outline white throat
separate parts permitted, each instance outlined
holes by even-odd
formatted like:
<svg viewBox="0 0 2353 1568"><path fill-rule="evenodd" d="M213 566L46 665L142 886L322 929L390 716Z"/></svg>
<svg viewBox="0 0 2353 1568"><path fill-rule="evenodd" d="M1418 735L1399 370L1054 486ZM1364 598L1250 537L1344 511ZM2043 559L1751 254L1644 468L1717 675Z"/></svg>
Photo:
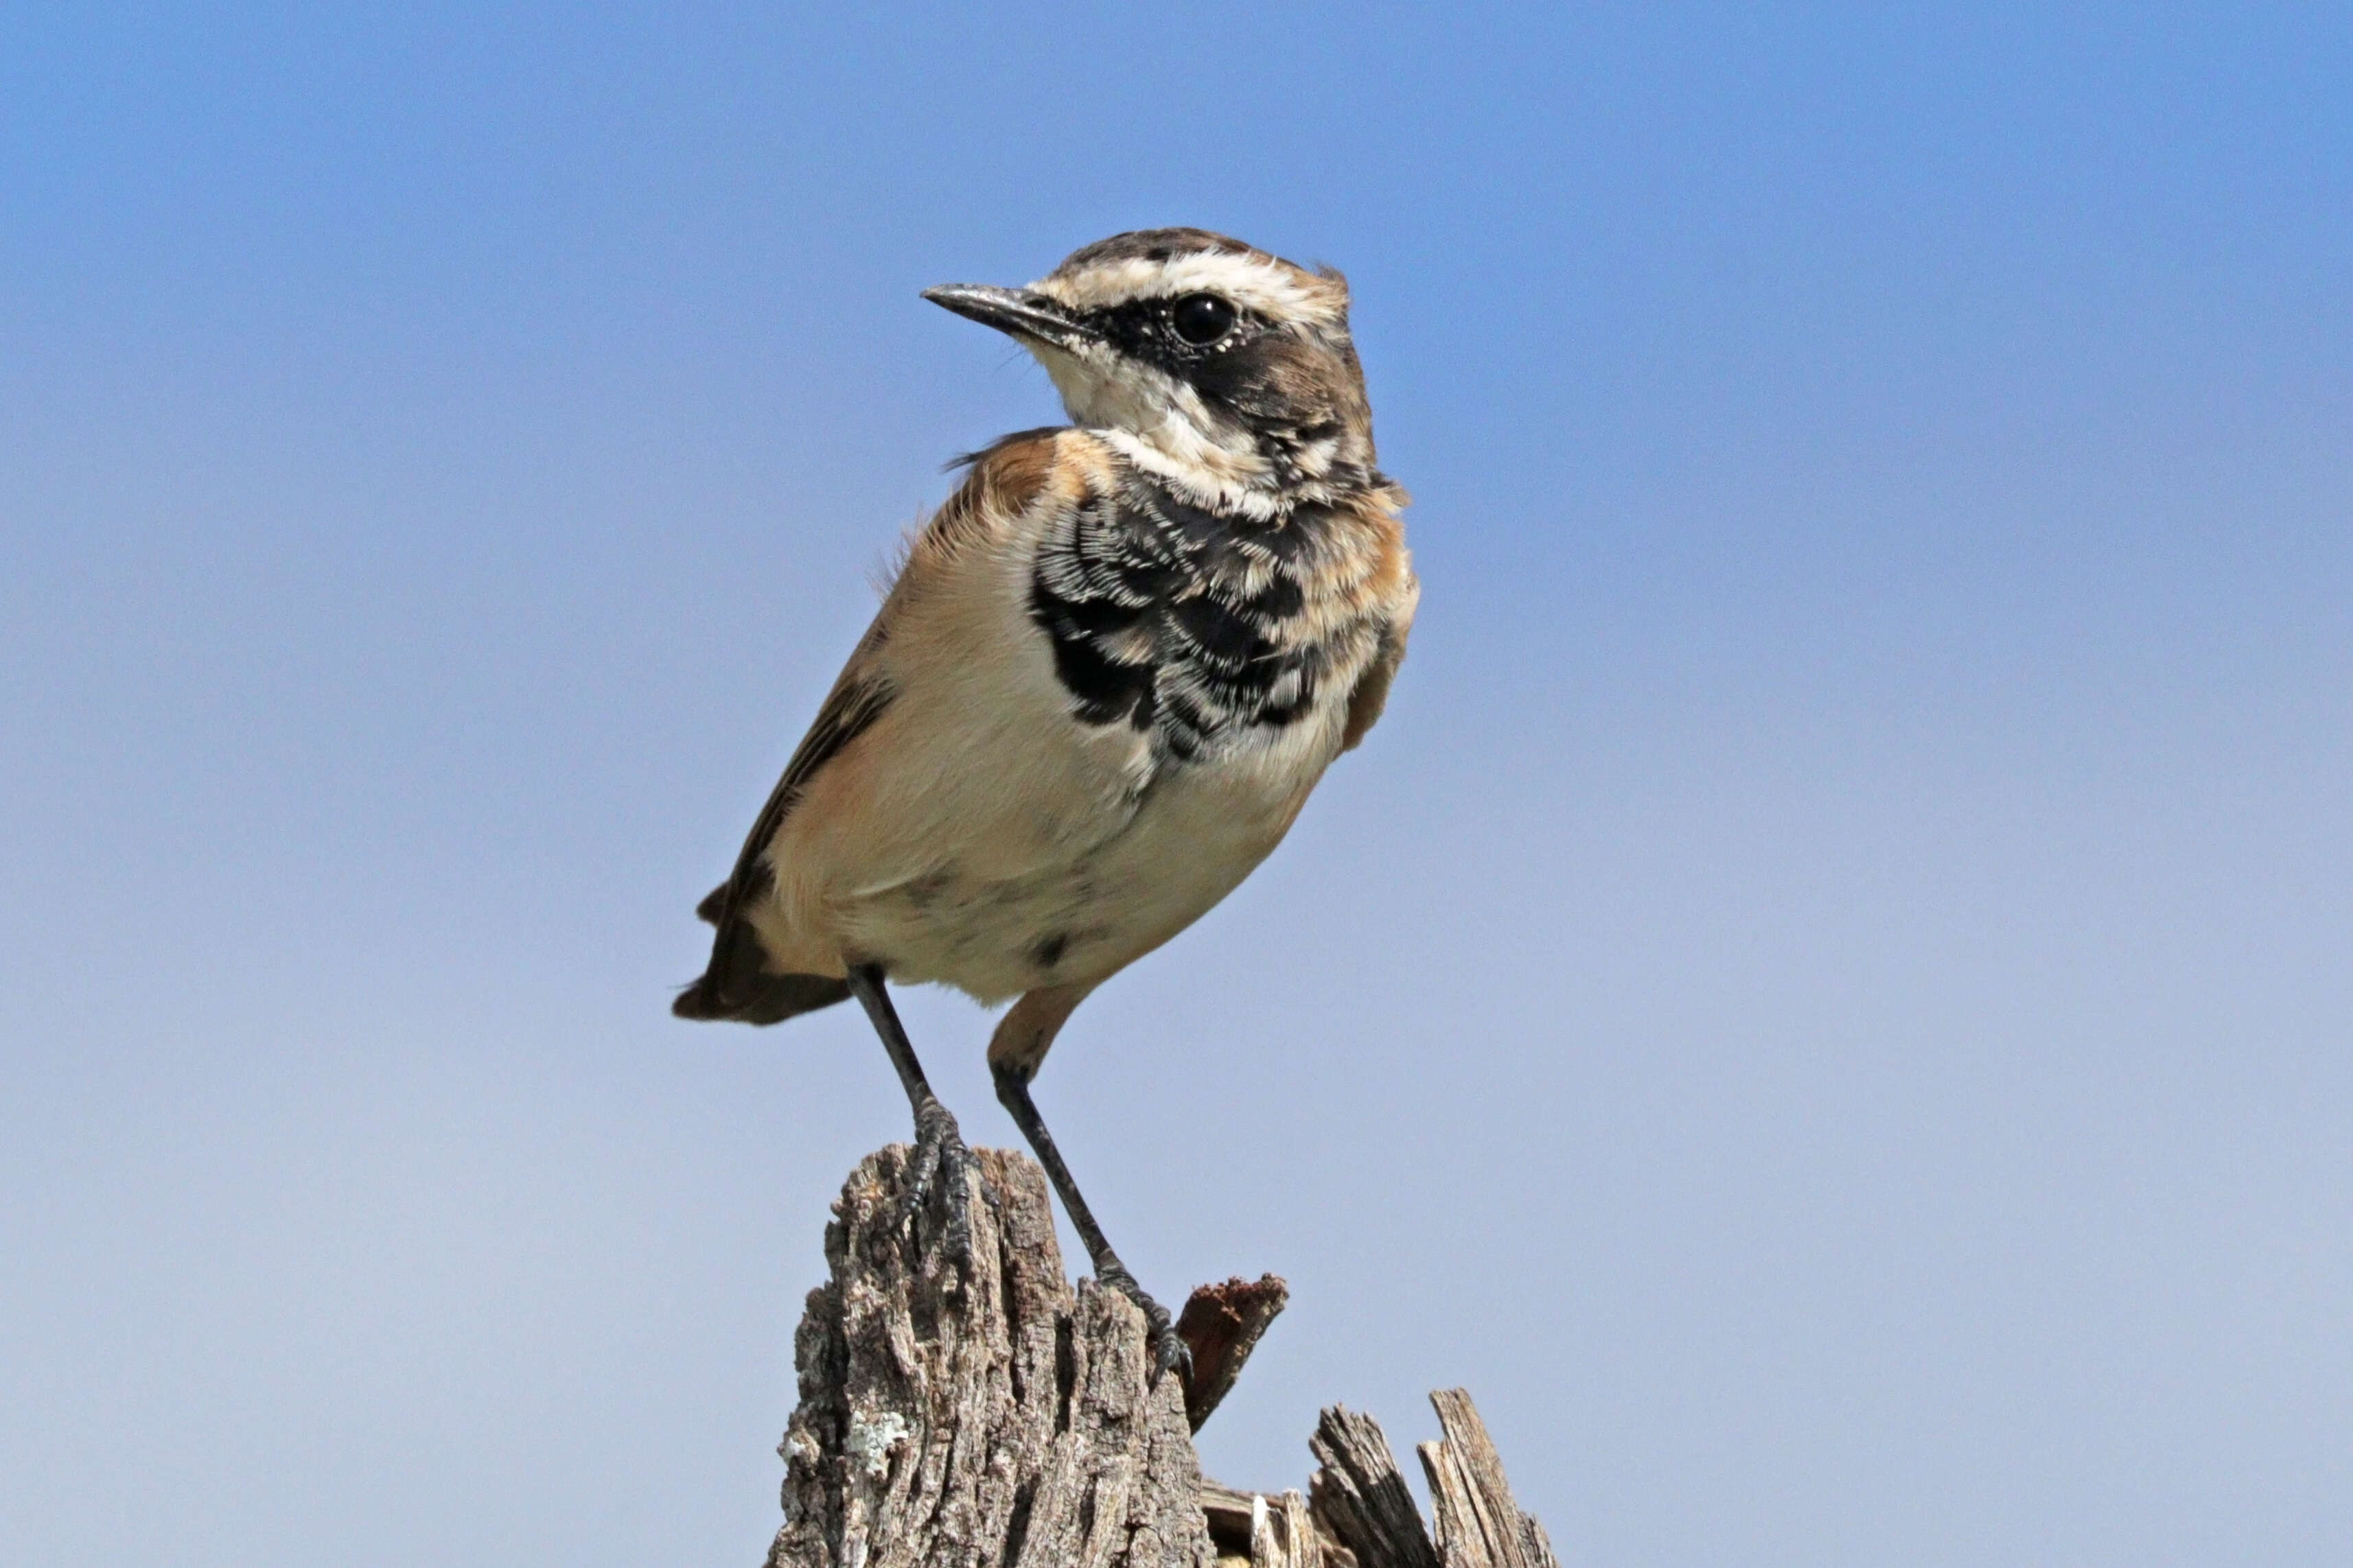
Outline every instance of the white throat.
<svg viewBox="0 0 2353 1568"><path fill-rule="evenodd" d="M1032 343L1033 352L1054 382L1073 423L1096 434L1136 466L1208 508L1265 519L1281 510L1273 471L1249 431L1215 417L1193 388L1155 369L1113 358L1107 351L1071 350Z"/></svg>

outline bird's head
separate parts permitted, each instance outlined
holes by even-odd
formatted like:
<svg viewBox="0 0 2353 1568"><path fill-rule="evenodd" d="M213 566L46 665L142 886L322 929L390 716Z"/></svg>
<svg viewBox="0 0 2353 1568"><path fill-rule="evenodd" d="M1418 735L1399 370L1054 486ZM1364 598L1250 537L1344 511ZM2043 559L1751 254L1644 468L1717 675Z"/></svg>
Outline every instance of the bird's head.
<svg viewBox="0 0 2353 1568"><path fill-rule="evenodd" d="M1308 269L1223 236L1190 227L1121 234L1080 248L1047 277L1024 289L955 284L925 290L925 299L1010 335L1037 356L1055 383L1072 419L1111 439L1139 465L1208 503L1268 514L1290 505L1379 483L1362 372L1349 333L1345 279L1330 268Z"/></svg>

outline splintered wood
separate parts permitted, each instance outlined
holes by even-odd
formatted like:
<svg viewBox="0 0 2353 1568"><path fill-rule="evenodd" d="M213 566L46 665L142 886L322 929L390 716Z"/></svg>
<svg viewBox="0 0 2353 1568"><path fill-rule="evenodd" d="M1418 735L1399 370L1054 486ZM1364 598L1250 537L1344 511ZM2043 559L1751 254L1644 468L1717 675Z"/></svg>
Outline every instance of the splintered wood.
<svg viewBox="0 0 2353 1568"><path fill-rule="evenodd" d="M1238 1379L1241 1367L1265 1331L1288 1302L1287 1285L1271 1274L1253 1283L1232 1278L1224 1284L1198 1287L1176 1322L1176 1332L1185 1342L1192 1357L1187 1389L1187 1412L1191 1429L1198 1432Z"/></svg>
<svg viewBox="0 0 2353 1568"><path fill-rule="evenodd" d="M1430 1487L1436 1518L1436 1544L1446 1568L1557 1568L1549 1542L1539 1521L1515 1506L1493 1445L1465 1389L1435 1392L1430 1397L1440 1418L1444 1439L1419 1444L1418 1450Z"/></svg>
<svg viewBox="0 0 2353 1568"><path fill-rule="evenodd" d="M1366 1415L1326 1408L1309 1446L1319 1465L1304 1492L1242 1492L1202 1479L1190 1437L1228 1391L1287 1294L1281 1279L1234 1280L1197 1291L1177 1323L1194 1356L1189 1387L1173 1376L1148 1385L1144 1319L1130 1301L1084 1280L1073 1289L1063 1271L1042 1173L1024 1154L984 1149L965 1209L970 1248L953 1245L947 1194L934 1190L912 1227L902 1219L907 1150L896 1144L865 1159L849 1179L825 1236L830 1280L811 1294L795 1344L800 1398L783 1443L785 1523L768 1556L768 1568L1557 1568L1542 1527L1514 1503L1491 1439L1464 1391L1433 1394L1443 1436L1419 1447L1436 1517L1426 1527L1380 1427Z"/></svg>
<svg viewBox="0 0 2353 1568"><path fill-rule="evenodd" d="M1335 1405L1324 1410L1310 1446L1320 1465L1310 1484L1310 1512L1324 1538L1324 1563L1354 1563L1355 1568L1558 1568L1541 1523L1517 1507L1489 1436L1466 1391L1456 1389L1432 1394L1444 1437L1419 1446L1436 1514L1436 1531L1426 1529L1380 1426L1370 1417ZM1261 1558L1253 1545L1251 1568L1304 1558Z"/></svg>

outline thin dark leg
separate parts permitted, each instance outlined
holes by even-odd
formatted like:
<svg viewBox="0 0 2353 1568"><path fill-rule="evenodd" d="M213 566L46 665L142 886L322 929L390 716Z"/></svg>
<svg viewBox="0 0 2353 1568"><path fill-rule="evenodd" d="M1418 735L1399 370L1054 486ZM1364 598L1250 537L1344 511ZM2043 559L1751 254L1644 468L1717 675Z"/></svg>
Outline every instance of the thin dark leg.
<svg viewBox="0 0 2353 1568"><path fill-rule="evenodd" d="M973 1160L962 1140L956 1121L931 1089L886 989L881 964L849 965L847 980L881 1038L907 1094L913 1112L916 1138L905 1202L905 1222L912 1225L928 1195L935 1176L944 1172L950 1212L950 1240L965 1248L970 1245L967 1169Z"/></svg>
<svg viewBox="0 0 2353 1568"><path fill-rule="evenodd" d="M1029 1075L1015 1068L991 1066L998 1098L1016 1121L1046 1172L1087 1249L1097 1280L1126 1296L1144 1312L1148 1325L1155 1377L1190 1361L1190 1351L1174 1331L1171 1314L1143 1289L1114 1252L1075 1183L1029 1092Z"/></svg>
<svg viewBox="0 0 2353 1568"><path fill-rule="evenodd" d="M880 964L851 965L847 973L848 984L861 1005L881 1038L919 1120L928 1107L939 1105L886 990L883 971Z"/></svg>

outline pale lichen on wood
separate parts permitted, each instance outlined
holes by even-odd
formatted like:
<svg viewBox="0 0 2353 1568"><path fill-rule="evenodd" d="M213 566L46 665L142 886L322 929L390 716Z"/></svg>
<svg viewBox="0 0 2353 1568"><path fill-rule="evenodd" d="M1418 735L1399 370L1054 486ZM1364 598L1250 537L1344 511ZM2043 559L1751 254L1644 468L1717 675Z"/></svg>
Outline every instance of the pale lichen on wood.
<svg viewBox="0 0 2353 1568"><path fill-rule="evenodd" d="M768 1568L1556 1568L1540 1526L1514 1503L1486 1431L1461 1390L1434 1395L1444 1436L1420 1447L1438 1521L1427 1529L1377 1423L1337 1406L1325 1410L1310 1446L1320 1466L1305 1492L1249 1493L1202 1479L1190 1436L1226 1393L1288 1295L1281 1279L1234 1280L1197 1291L1178 1323L1195 1356L1191 1378L1148 1382L1144 1318L1124 1297L1065 1277L1042 1173L1025 1155L984 1149L965 1205L970 1247L955 1245L945 1191L934 1192L912 1227L902 1220L906 1150L894 1145L865 1159L846 1184L825 1237L829 1281L811 1293L795 1343L800 1398L783 1443L785 1524L769 1552Z"/></svg>

